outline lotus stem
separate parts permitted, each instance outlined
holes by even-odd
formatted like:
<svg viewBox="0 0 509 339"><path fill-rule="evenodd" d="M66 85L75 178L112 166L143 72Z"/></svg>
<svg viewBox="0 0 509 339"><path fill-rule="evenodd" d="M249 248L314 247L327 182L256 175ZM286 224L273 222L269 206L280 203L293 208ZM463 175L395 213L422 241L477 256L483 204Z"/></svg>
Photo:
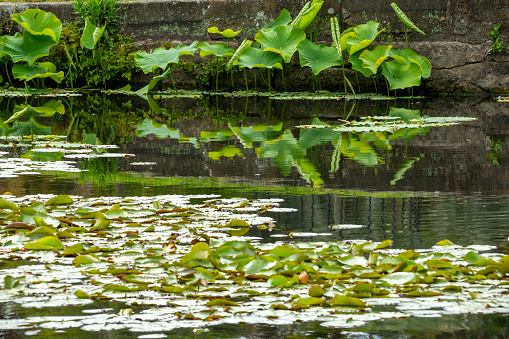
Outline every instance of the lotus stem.
<svg viewBox="0 0 509 339"><path fill-rule="evenodd" d="M244 66L244 74L246 89L246 91L249 91L248 85L247 76L246 68Z"/></svg>
<svg viewBox="0 0 509 339"><path fill-rule="evenodd" d="M268 69L268 74L267 72L268 80L269 91L272 91L271 84L271 71L272 70Z"/></svg>
<svg viewBox="0 0 509 339"><path fill-rule="evenodd" d="M358 75L357 71L355 74L356 74L356 78L359 94L361 92L360 87Z"/></svg>
<svg viewBox="0 0 509 339"><path fill-rule="evenodd" d="M378 93L377 88L376 82L374 77L373 76L373 81L375 89L375 93Z"/></svg>
<svg viewBox="0 0 509 339"><path fill-rule="evenodd" d="M282 71L282 79L283 83L284 91L287 92L286 84L284 74L284 64L282 67L281 73Z"/></svg>
<svg viewBox="0 0 509 339"><path fill-rule="evenodd" d="M9 71L7 65L8 62L7 61L4 63L5 67L6 73L10 86L13 86L9 73Z"/></svg>
<svg viewBox="0 0 509 339"><path fill-rule="evenodd" d="M176 88L173 77L173 64L171 64L170 67L170 76L172 84L174 90L176 91Z"/></svg>
<svg viewBox="0 0 509 339"><path fill-rule="evenodd" d="M269 88L270 91L270 84L266 81L260 68L258 69L260 74L263 81Z"/></svg>
<svg viewBox="0 0 509 339"><path fill-rule="evenodd" d="M409 47L408 37L407 32L407 27L408 26L404 25L404 29L406 42L406 49L410 48Z"/></svg>

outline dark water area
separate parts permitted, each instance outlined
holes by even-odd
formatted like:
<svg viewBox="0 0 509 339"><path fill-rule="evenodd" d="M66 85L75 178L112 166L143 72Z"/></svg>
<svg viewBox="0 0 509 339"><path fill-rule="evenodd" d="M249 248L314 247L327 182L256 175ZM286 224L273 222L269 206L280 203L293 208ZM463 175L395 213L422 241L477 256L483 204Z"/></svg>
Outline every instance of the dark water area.
<svg viewBox="0 0 509 339"><path fill-rule="evenodd" d="M158 99L154 106L136 97L95 94L74 99L66 98L66 113L38 120L52 128L52 133L66 135L70 141L80 141L85 134L94 133L103 143L119 145L117 152L135 156L76 160L76 167L87 171L75 173L47 172L40 174L23 174L16 177L0 177L0 193L9 192L17 196L37 194L68 194L88 197L107 196L148 196L164 194L217 194L223 197L282 198L281 206L297 210L289 213L268 213L278 226L273 233L256 229L249 233L268 242L275 241L272 234L297 234L288 241L322 241L358 239L377 241L392 239L394 248L427 249L446 238L461 246L474 244L492 246L493 251L509 254L509 104L490 99L441 97L424 99L379 101L367 100L348 101L270 100L263 98ZM386 320L351 329L338 330L307 324L280 327L243 325L235 329L227 326L211 327L209 333L198 335L188 329L172 332L172 337L263 338L305 337L324 338L457 338L472 337L495 338L508 336L508 316L451 316L446 317ZM318 121L338 125L352 109L349 119L388 114L391 107L418 110L423 117L470 117L478 119L457 125L425 128L398 137L381 133L361 134L303 129L297 127ZM159 137L153 134L141 137L135 132L145 119L166 125L172 133L170 137ZM96 338L137 338L133 333L117 331L110 334L92 334ZM17 99L12 99L0 113L2 121L10 116ZM0 338L24 337L19 331L0 331ZM363 227L332 231L330 225L361 225ZM91 333L72 328L74 337L92 337ZM70 329L65 334L51 333L52 337L68 336Z"/></svg>

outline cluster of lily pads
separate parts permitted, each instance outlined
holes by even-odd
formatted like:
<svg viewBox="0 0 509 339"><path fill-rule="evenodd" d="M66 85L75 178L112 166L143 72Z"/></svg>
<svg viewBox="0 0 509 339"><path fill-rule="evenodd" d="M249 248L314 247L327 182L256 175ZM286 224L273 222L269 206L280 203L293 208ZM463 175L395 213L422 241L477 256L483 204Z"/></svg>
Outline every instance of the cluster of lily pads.
<svg viewBox="0 0 509 339"><path fill-rule="evenodd" d="M17 13L11 14L11 19L19 24L24 30L22 34L17 33L13 36L7 35L0 36L0 61L4 64L9 83L13 85L9 75L11 71L14 78L24 82L26 91L30 92L29 82L33 81L37 84L32 87L39 87L38 82L48 78L60 83L65 77L63 71L57 71L55 64L47 61L38 61L44 57L49 56L51 47L59 43L62 29L62 22L52 13L37 9L29 9L21 13ZM80 41L82 46L93 51L97 43L102 37L105 27L97 27L91 23L90 19L86 17L84 31ZM74 65L72 56L66 48L66 53L70 63L69 72L71 72ZM9 60L14 63L12 70L8 69ZM4 80L0 76L0 82Z"/></svg>
<svg viewBox="0 0 509 339"><path fill-rule="evenodd" d="M170 75L174 89L176 89L172 73L174 65L178 64L181 55L193 55L198 48L202 58L211 55L217 58L230 58L225 68L229 72L235 65L243 69L246 76L246 69L268 69L267 80L260 74L270 90L273 90L270 82L272 69L280 69L285 88L284 72L285 65L289 65L295 52L299 52L300 63L301 67L310 67L315 76L324 70L336 66L343 66L344 91L347 92L346 82L355 95L354 89L344 74L343 51L347 51L352 68L358 71L367 77L383 77L388 83L388 89L394 90L418 86L421 80L430 76L431 66L427 58L419 55L413 50L408 48L401 50L394 49L390 46L372 46L373 41L383 30L378 31L379 23L372 21L348 29L341 33L337 18L331 18L331 29L334 46L319 45L306 38L305 28L311 24L323 4L323 0L313 0L306 4L294 20L285 8L275 22L262 28L255 36L255 42L245 39L236 50L223 43L194 42L190 45L181 45L167 49L161 46L152 52L138 51L136 57L136 65L140 67L145 74L153 72L157 74L146 86L137 92L143 96L153 89L159 81ZM393 2L392 7L405 26L415 30L423 34L404 14ZM207 31L221 34L228 39L238 35L240 31L227 30L221 31L215 26ZM218 76L216 73L216 91ZM246 89L249 90L246 78Z"/></svg>
<svg viewBox="0 0 509 339"><path fill-rule="evenodd" d="M340 242L294 242L298 236L280 229L271 217L271 213L287 213L294 210L279 207L280 199L251 200L239 198L225 199L215 196L102 197L86 199L81 197L42 195L19 197L5 195L0 200L0 259L6 264L0 271L1 289L0 304L13 303L25 308L47 308L77 305L85 306L83 314L61 320L60 316L31 317L1 320L1 327L5 329L79 328L89 331L120 329L145 332L167 331L180 327L196 327L225 323L259 323L281 325L304 321L319 321L322 326L337 327L357 326L373 320L413 316L438 317L445 314L483 313L509 313L509 256L495 253L480 253L494 248L477 246L458 246L445 239L432 248L417 250L391 249L391 239L378 243L362 241ZM118 301L127 305L119 313L91 314L85 307L95 301ZM247 235L252 227L277 236L273 243L262 243L260 238ZM334 230L344 225L333 225Z"/></svg>

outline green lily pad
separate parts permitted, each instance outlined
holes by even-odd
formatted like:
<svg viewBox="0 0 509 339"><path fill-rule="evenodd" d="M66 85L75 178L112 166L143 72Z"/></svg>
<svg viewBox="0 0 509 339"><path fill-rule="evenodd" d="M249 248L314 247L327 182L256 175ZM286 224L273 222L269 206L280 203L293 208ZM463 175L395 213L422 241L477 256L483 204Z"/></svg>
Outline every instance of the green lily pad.
<svg viewBox="0 0 509 339"><path fill-rule="evenodd" d="M63 249L64 247L63 243L55 236L49 236L42 238L35 241L29 242L23 247L28 250L56 250Z"/></svg>

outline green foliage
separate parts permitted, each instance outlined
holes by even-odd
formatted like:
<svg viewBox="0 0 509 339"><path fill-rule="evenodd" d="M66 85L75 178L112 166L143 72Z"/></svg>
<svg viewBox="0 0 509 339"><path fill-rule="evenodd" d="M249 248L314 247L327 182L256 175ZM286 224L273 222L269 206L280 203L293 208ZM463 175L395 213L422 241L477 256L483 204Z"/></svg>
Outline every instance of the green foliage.
<svg viewBox="0 0 509 339"><path fill-rule="evenodd" d="M107 31L111 34L117 31L118 22L117 13L119 9L117 6L118 0L75 0L71 2L76 13L79 17L79 22L83 25L88 17L92 24L96 26L105 26Z"/></svg>
<svg viewBox="0 0 509 339"><path fill-rule="evenodd" d="M490 39L492 42L491 50L487 53L490 54L497 53L502 51L505 47L503 43L504 42L500 40L499 35L499 29L501 25L500 24L498 25L494 25L494 29L489 33L490 37Z"/></svg>
<svg viewBox="0 0 509 339"><path fill-rule="evenodd" d="M65 81L66 86L78 83L78 84L96 86L104 82L112 83L110 82L118 83L121 78L130 80L132 74L135 70L135 65L132 40L130 38L119 35L113 35L110 37L112 44L111 49L100 44L101 53L96 53L87 49L81 48L80 43L81 36L80 29L76 23L72 22L63 27L61 40L58 45L54 46L50 53L51 59L58 69L64 70L67 74ZM72 63L69 61L71 57ZM71 67L72 72L69 72Z"/></svg>

